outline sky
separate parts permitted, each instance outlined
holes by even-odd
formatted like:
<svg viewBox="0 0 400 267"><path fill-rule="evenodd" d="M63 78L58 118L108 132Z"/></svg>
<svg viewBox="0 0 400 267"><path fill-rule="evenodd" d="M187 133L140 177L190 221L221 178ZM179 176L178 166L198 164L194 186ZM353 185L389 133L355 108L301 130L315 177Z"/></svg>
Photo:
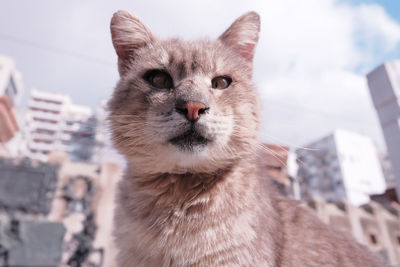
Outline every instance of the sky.
<svg viewBox="0 0 400 267"><path fill-rule="evenodd" d="M262 137L264 141L296 146L305 146L312 141L328 134L339 127L370 136L378 145L380 149L385 149L379 123L368 90L365 75L383 62L400 58L400 1L388 0L295 0L199 1L160 1L150 0L146 1L52 0L1 0L0 5L0 53L14 58L18 70L22 73L24 88L23 106L32 88L53 92L69 94L75 104L88 105L94 109L105 99L109 97L118 79L116 63L117 59L110 38L109 25L113 12L124 8L141 19L160 38L177 37L193 40L199 38L216 38L240 15L250 10L258 12L261 17L261 30L254 63L254 79L263 102L263 124Z"/></svg>

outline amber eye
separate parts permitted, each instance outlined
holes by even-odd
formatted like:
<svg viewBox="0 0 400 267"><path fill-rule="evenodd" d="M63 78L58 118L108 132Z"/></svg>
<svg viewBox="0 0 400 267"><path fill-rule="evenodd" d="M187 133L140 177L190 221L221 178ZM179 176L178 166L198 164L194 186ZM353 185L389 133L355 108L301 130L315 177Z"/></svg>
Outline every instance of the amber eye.
<svg viewBox="0 0 400 267"><path fill-rule="evenodd" d="M215 77L212 81L212 88L219 89L224 89L228 87L232 83L232 79L230 77L224 76L217 76L219 77Z"/></svg>
<svg viewBox="0 0 400 267"><path fill-rule="evenodd" d="M173 88L173 82L171 76L167 73L163 71L159 70L150 70L144 75L144 79L148 81L150 84L156 88L161 89L169 89Z"/></svg>

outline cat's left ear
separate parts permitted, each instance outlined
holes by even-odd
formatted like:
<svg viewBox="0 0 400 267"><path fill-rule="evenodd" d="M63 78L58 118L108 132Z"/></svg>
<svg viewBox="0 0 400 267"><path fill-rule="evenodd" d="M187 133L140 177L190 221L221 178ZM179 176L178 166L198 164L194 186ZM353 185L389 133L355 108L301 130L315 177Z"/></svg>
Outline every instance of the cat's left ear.
<svg viewBox="0 0 400 267"><path fill-rule="evenodd" d="M236 19L233 23L219 38L223 43L231 47L241 56L251 64L254 56L255 48L259 38L260 24L260 16L255 12L248 12Z"/></svg>

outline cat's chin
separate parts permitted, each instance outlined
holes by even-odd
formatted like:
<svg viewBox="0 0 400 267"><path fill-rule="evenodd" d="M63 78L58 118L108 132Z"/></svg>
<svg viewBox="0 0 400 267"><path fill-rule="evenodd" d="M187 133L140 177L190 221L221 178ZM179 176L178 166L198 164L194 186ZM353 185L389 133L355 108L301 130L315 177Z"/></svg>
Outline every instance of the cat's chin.
<svg viewBox="0 0 400 267"><path fill-rule="evenodd" d="M159 147L159 149L148 153L145 157L128 156L127 158L128 164L135 173L139 173L142 175L146 174L167 173L183 174L186 173L212 173L224 166L219 161L215 161L212 156L212 148L209 146L194 146L192 151L183 150L176 146L169 143L167 146Z"/></svg>
<svg viewBox="0 0 400 267"><path fill-rule="evenodd" d="M180 150L186 152L192 153L196 153L200 152L206 148L206 147L211 141L194 130L190 130L188 131L175 137L171 138L168 142Z"/></svg>
<svg viewBox="0 0 400 267"><path fill-rule="evenodd" d="M175 162L170 166L174 166L170 172L177 173L181 172L182 173L189 172L193 173L202 172L202 173L213 172L221 167L212 159L212 151L210 151L210 147L205 145L200 146L196 145L191 148L191 150L183 150L179 147L172 153L170 153L170 159Z"/></svg>

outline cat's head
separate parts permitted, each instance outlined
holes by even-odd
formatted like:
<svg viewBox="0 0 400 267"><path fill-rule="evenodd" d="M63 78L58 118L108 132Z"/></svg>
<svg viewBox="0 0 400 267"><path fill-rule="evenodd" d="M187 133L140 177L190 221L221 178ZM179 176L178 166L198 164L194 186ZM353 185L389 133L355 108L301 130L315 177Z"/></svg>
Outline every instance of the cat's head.
<svg viewBox="0 0 400 267"><path fill-rule="evenodd" d="M132 164L143 172L154 173L212 172L230 165L239 159L253 153L258 143L258 138L260 107L259 98L251 80L253 55L258 38L260 23L258 14L254 12L247 13L240 17L216 40L185 41L178 39L162 40L153 35L147 27L138 19L125 11L120 11L114 14L111 23L112 41L118 56L118 67L121 78L108 105L110 113L109 117L114 145L127 158L128 164Z"/></svg>

